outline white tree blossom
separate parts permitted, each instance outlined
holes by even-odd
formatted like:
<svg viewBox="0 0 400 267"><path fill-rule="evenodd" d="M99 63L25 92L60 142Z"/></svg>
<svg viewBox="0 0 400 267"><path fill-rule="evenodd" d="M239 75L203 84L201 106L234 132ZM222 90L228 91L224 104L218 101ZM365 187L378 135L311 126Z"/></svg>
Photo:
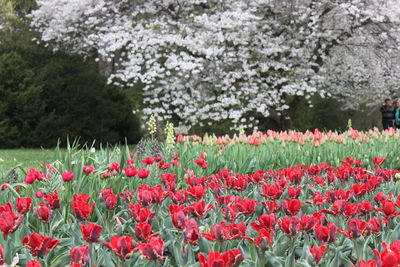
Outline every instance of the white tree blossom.
<svg viewBox="0 0 400 267"><path fill-rule="evenodd" d="M400 0L318 0L114 0L37 0L39 8L31 14L32 25L42 33L42 40L52 45L56 49L66 49L73 52L96 56L109 76L109 81L117 85L132 86L136 84L143 84L144 106L143 112L146 117L153 113L158 119L177 119L181 125L210 124L229 119L235 127L245 121L247 127L255 127L259 118L266 117L284 120L295 102L302 97L309 99L313 94L334 95L360 103L365 100L376 100L377 92L384 94L399 85L399 63L392 55L398 56L399 12Z"/></svg>

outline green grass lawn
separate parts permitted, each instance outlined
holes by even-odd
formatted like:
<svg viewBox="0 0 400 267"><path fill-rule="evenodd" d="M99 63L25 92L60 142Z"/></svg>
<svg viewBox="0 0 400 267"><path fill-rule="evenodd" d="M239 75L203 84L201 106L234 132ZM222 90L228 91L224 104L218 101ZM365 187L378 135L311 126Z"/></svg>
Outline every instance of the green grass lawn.
<svg viewBox="0 0 400 267"><path fill-rule="evenodd" d="M41 162L53 162L55 159L55 150L53 149L0 149L0 175L4 175L8 173L12 168L18 165L25 169L32 167L38 167Z"/></svg>

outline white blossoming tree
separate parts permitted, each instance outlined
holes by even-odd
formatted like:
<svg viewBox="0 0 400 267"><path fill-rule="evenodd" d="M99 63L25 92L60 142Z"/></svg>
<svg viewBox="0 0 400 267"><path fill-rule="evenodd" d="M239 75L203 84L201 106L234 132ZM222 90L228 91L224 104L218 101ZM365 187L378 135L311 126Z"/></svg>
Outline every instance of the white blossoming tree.
<svg viewBox="0 0 400 267"><path fill-rule="evenodd" d="M398 66L391 54L398 50L396 39L398 35L398 9L400 0L383 1L373 0L251 0L41 0L37 0L38 9L31 13L32 25L42 33L42 40L55 48L95 56L112 83L132 87L138 84L142 85L144 100L144 117L153 114L159 119L175 119L182 125L213 124L229 119L233 126L256 127L259 119L267 117L276 121L284 128L290 127L289 114L302 97L308 99L314 94L339 96L360 103L369 97L376 100L375 94L385 88L398 86L398 74L390 65ZM377 52L371 57L368 52L380 50L386 56L381 58ZM378 46L369 46L367 40Z"/></svg>

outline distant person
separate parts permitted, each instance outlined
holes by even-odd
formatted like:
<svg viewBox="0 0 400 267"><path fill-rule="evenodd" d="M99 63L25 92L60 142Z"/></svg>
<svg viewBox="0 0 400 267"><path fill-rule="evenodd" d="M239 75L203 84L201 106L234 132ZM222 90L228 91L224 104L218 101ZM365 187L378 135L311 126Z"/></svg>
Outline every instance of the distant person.
<svg viewBox="0 0 400 267"><path fill-rule="evenodd" d="M400 129L400 99L398 100L397 100L396 104L396 108L394 114L395 115L394 118L395 118L394 125L396 129Z"/></svg>
<svg viewBox="0 0 400 267"><path fill-rule="evenodd" d="M382 125L384 130L388 129L391 127L393 127L394 117L394 110L392 106L392 103L390 99L385 99L385 101L383 105L380 109L380 111L382 114Z"/></svg>

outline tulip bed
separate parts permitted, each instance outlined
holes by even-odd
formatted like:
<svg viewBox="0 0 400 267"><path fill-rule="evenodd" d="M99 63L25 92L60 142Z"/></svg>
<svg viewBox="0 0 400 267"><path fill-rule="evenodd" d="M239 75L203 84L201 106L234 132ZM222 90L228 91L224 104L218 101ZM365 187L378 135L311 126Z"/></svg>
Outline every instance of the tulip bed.
<svg viewBox="0 0 400 267"><path fill-rule="evenodd" d="M5 181L0 187L0 264L19 266L164 266L400 266L400 261L400 200L397 182L400 178L393 159L380 157L392 153L370 142L361 145L361 150L373 147L368 154L349 155L340 161L336 159L338 148L295 143L300 148L316 149L310 164L290 164L301 160L297 154L306 153L300 149L285 152L288 159L273 163L265 160L281 154L282 142L274 140L258 144L252 142L204 143L190 137L177 138L178 144L164 144L160 147L152 141L140 144L133 153L128 147L96 151L71 147L59 154L58 161L27 170L20 181ZM380 140L385 138L383 134L375 139ZM388 137L388 142L396 143ZM304 162L311 160L303 157Z"/></svg>

